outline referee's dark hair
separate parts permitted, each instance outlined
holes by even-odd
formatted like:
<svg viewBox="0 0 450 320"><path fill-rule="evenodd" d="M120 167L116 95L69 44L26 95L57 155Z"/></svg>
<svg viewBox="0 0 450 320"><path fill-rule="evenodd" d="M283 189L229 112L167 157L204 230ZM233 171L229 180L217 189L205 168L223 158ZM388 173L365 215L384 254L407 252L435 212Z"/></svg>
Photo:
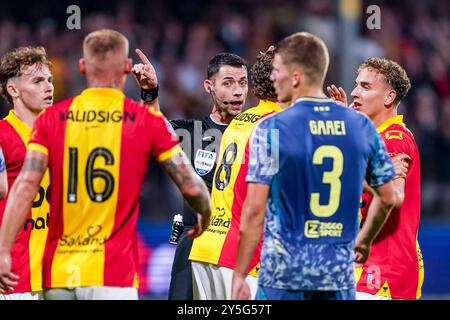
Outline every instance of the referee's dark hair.
<svg viewBox="0 0 450 320"><path fill-rule="evenodd" d="M277 101L277 96L276 91L270 78L273 66L272 65L275 53L275 46L270 46L265 52L261 52L256 56L256 61L252 67L251 75L253 86L252 93L258 98L262 100L269 100L275 102Z"/></svg>
<svg viewBox="0 0 450 320"><path fill-rule="evenodd" d="M218 73L220 68L223 66L241 67L244 66L248 69L247 66L247 61L241 57L235 54L229 53L220 53L211 58L211 59L208 64L207 69L207 78L210 79L216 74Z"/></svg>

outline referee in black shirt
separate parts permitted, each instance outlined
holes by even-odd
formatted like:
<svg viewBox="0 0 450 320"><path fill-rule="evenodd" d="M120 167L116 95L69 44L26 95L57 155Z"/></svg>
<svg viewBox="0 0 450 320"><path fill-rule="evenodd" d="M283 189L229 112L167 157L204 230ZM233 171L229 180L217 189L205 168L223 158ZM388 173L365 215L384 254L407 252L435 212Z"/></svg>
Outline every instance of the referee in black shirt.
<svg viewBox="0 0 450 320"><path fill-rule="evenodd" d="M178 136L183 150L191 160L193 166L198 175L202 177L210 192L216 165L216 156L219 151L222 134L228 125L243 109L248 91L248 71L247 62L237 55L229 53L219 53L210 60L207 67L207 78L204 82L204 88L211 97L212 103L211 114L201 119L189 119L169 120ZM185 203L183 210L183 217L184 229L179 239L172 267L169 294L169 300L193 300L191 263L188 259L192 245L192 239L186 234L196 223L196 216ZM140 74L137 80L142 89L141 95L144 102L158 109L159 105L157 98L158 90L156 73L152 65L139 48L136 52L144 63L133 66L135 73Z"/></svg>

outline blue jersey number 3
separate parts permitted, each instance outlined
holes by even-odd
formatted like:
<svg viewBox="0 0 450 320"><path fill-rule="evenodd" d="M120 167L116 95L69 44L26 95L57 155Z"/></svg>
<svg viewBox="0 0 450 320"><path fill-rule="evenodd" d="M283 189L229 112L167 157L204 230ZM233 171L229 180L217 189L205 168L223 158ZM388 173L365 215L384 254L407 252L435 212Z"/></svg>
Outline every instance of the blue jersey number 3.
<svg viewBox="0 0 450 320"><path fill-rule="evenodd" d="M324 158L331 158L333 161L332 171L324 171L322 179L322 183L330 185L330 195L328 204L322 205L320 203L320 193L317 192L311 193L310 207L313 214L318 217L329 217L336 213L339 206L341 193L341 182L340 178L343 170L343 155L341 150L335 146L329 145L323 145L316 149L313 156L313 165L322 165Z"/></svg>

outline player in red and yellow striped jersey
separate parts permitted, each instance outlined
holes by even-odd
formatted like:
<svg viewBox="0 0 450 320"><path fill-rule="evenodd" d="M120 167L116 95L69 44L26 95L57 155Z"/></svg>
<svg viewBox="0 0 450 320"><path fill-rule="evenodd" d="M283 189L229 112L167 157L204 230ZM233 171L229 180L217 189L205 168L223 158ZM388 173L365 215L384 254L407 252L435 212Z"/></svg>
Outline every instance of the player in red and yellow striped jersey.
<svg viewBox="0 0 450 320"><path fill-rule="evenodd" d="M203 235L195 240L189 257L192 262L194 285L194 299L231 299L231 277L235 266L239 234L241 210L247 191L247 184L245 180L248 168L249 146L249 138L258 120L274 112L281 110L280 106L276 104L276 94L269 77L271 71L274 52L274 46L264 53L260 53L252 70L253 86L253 93L261 100L257 106L249 109L235 117L225 131L222 138L217 167L214 177L211 196L212 212L210 224ZM247 280L256 294L261 242L249 267Z"/></svg>
<svg viewBox="0 0 450 320"><path fill-rule="evenodd" d="M407 128L403 121L403 116L397 114L398 105L409 90L411 85L405 70L394 61L380 58L369 58L360 66L354 89L351 94L354 99L351 107L368 115L377 127L377 129L384 141L391 157L406 155L407 162L404 166L408 169L406 175L402 174L399 178L393 180L401 200L392 211L388 219L373 243L369 257L363 267L356 269L357 280L356 299L420 299L424 270L422 256L417 239L420 219L420 158L418 149L412 133ZM377 207L377 197L373 198L371 190L366 190L362 199L362 220L363 224L368 211ZM336 99L346 103L345 92L334 87L328 89L331 96ZM399 172L396 168L398 177Z"/></svg>
<svg viewBox="0 0 450 320"><path fill-rule="evenodd" d="M374 241L369 258L363 267L361 276L357 284L358 296L364 298L366 293L375 296L397 299L419 299L421 295L421 290L423 279L423 263L419 245L417 239L418 230L420 219L420 164L419 151L413 136L404 123L401 114L384 121L377 129L386 144L390 156L393 157L402 154L408 155L408 170L404 183L404 197L403 204L392 211L390 217ZM365 193L362 200L364 206L361 211L363 220L366 216L372 201L372 195Z"/></svg>
<svg viewBox="0 0 450 320"><path fill-rule="evenodd" d="M47 58L44 48L40 47L22 47L3 55L0 64L0 80L3 94L9 102L13 104L13 108L7 117L0 121L0 145L4 153L9 188L13 185L24 163L27 145L31 135L33 123L41 111L53 103L53 86L52 82L51 65ZM34 200L31 209L28 213L27 219L20 230L11 252L12 260L12 271L19 276L18 284L12 292L5 291L3 295L0 294L0 299L42 299L42 258L48 231L49 215L49 176L47 170L40 184L38 194ZM0 201L0 221L2 220L7 198Z"/></svg>
<svg viewBox="0 0 450 320"><path fill-rule="evenodd" d="M3 152L0 146L0 199L2 199L6 197L8 190L8 181L7 177L5 160Z"/></svg>
<svg viewBox="0 0 450 320"><path fill-rule="evenodd" d="M15 226L19 224L28 205L28 199L33 196L33 187L39 182L46 167L49 167L52 193L51 202L51 218L48 238L43 259L45 299L137 299L137 285L138 259L136 230L141 186L150 156L154 157L171 176L195 211L200 213L199 225L190 234L195 237L202 232L202 216L209 220L210 210L207 188L201 179L196 175L161 113L125 98L122 92L127 75L131 70L131 61L128 57L128 40L117 31L103 29L91 33L85 38L83 46L83 57L80 61L80 70L86 74L89 88L74 98L65 100L42 113L35 123L24 166L12 190L5 212L5 222L0 231L0 248L5 248L0 258L0 269L8 267L1 263L7 258ZM12 276L10 271L0 275L0 281L8 283L7 278Z"/></svg>

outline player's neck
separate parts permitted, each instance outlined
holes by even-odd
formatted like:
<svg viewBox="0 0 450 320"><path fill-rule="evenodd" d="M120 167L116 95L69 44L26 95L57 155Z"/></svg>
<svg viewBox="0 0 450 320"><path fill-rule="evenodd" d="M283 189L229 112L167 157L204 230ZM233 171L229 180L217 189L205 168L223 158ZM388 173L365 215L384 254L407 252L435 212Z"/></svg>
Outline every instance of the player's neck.
<svg viewBox="0 0 450 320"><path fill-rule="evenodd" d="M370 118L374 124L377 128L379 127L388 120L393 117L397 115L397 109L393 107L391 109L387 109L386 112L381 112L377 114L370 116Z"/></svg>
<svg viewBox="0 0 450 320"><path fill-rule="evenodd" d="M25 123L28 127L32 128L36 119L40 112L33 111L26 107L21 104L15 104L14 107L14 112L15 116Z"/></svg>
<svg viewBox="0 0 450 320"><path fill-rule="evenodd" d="M93 77L92 78L88 78L87 85L90 88L111 88L119 90L123 92L124 90L124 82L118 79L106 80Z"/></svg>
<svg viewBox="0 0 450 320"><path fill-rule="evenodd" d="M306 87L298 87L296 91L294 93L292 99L293 102L300 98L304 97L321 98L327 98L322 89L322 88L317 87L310 86Z"/></svg>

